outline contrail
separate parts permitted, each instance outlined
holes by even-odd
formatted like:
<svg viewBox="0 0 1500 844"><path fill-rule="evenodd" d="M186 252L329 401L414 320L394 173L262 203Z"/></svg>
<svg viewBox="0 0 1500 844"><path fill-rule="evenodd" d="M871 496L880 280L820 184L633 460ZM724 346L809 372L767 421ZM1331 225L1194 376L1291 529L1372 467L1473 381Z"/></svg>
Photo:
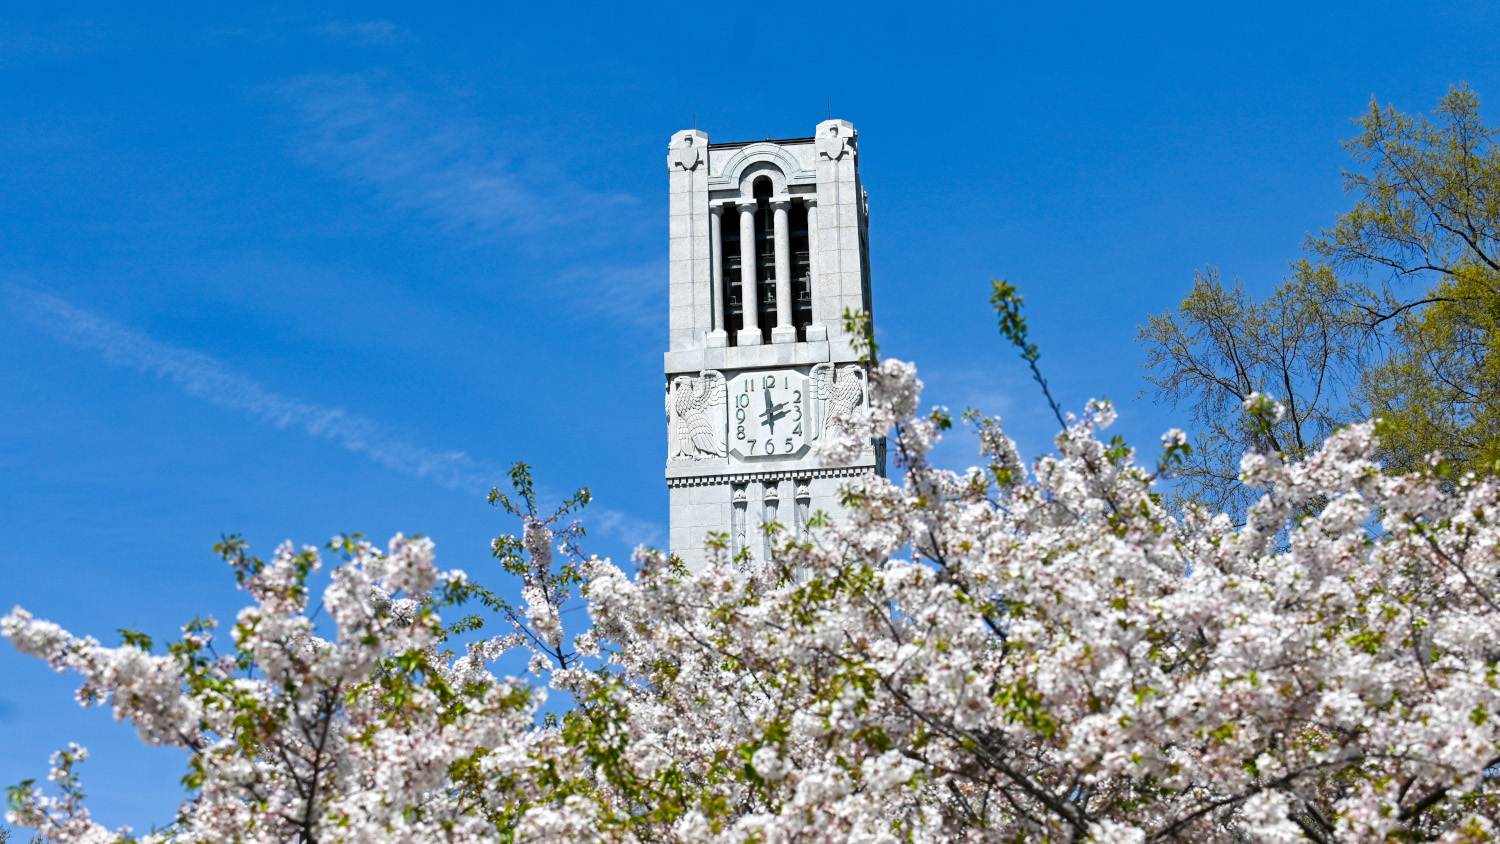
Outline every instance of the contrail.
<svg viewBox="0 0 1500 844"><path fill-rule="evenodd" d="M112 365L128 367L170 380L190 395L280 429L300 428L310 436L328 440L352 452L362 454L387 468L458 490L485 492L507 474L495 464L475 459L460 451L437 451L417 445L370 418L274 393L211 357L195 351L169 346L124 326L74 306L57 297L9 285L3 285L28 303L30 320L74 347L97 351ZM657 544L662 533L660 526L618 511L592 508L585 523L626 543Z"/></svg>
<svg viewBox="0 0 1500 844"><path fill-rule="evenodd" d="M50 295L12 288L29 302L32 321L75 347L97 351L112 365L128 367L170 380L190 395L280 429L300 428L313 437L329 440L350 451L366 455L383 466L457 490L483 491L505 474L500 468L473 459L462 451L436 451L411 443L370 418L273 393L249 378L232 372L223 363L196 351L172 347Z"/></svg>

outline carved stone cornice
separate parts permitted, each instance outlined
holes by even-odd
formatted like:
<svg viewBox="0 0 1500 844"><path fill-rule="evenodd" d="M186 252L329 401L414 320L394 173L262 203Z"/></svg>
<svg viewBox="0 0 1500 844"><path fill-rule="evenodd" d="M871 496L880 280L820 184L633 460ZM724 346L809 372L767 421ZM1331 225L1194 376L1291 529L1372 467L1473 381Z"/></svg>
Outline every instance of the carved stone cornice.
<svg viewBox="0 0 1500 844"><path fill-rule="evenodd" d="M874 468L868 465L861 466L829 467L814 469L754 471L733 472L722 474L675 478L667 478L668 488L683 487L708 486L754 482L827 478L855 477L875 474Z"/></svg>

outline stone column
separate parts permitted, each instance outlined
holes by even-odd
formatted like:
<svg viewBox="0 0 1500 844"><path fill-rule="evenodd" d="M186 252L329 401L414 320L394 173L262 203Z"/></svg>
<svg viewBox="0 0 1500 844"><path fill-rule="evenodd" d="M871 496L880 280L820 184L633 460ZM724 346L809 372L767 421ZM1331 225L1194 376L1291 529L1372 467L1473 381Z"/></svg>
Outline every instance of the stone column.
<svg viewBox="0 0 1500 844"><path fill-rule="evenodd" d="M809 487L809 479L804 479L795 480L795 535L798 541L806 541L809 533L810 510L811 498Z"/></svg>
<svg viewBox="0 0 1500 844"><path fill-rule="evenodd" d="M810 342L825 341L828 336L828 328L824 321L827 317L820 308L821 284L820 278L818 209L816 197L804 197L803 202L807 212L807 228L809 259L809 292L811 300L811 321L806 330L806 340Z"/></svg>
<svg viewBox="0 0 1500 844"><path fill-rule="evenodd" d="M741 346L758 345L762 343L762 336L758 323L758 290L755 248L755 222L756 204L753 199L739 203L740 219L741 286L742 311L744 316L744 327L737 333L737 344Z"/></svg>
<svg viewBox="0 0 1500 844"><path fill-rule="evenodd" d="M763 513L762 524L767 525L779 522L779 483L775 481L767 481L764 486ZM761 536L761 561L766 562L771 561L773 542L772 537L762 529Z"/></svg>
<svg viewBox="0 0 1500 844"><path fill-rule="evenodd" d="M716 203L710 206L710 217L711 289L710 298L712 313L710 324L711 328L706 337L705 346L711 348L727 346L726 313L723 292L722 215L724 208L722 204Z"/></svg>
<svg viewBox="0 0 1500 844"><path fill-rule="evenodd" d="M731 485L731 530L730 545L731 557L737 557L741 551L747 547L747 521L748 517L746 484L741 483Z"/></svg>
<svg viewBox="0 0 1500 844"><path fill-rule="evenodd" d="M792 314L791 265L789 227L788 216L790 205L789 197L774 197L770 202L774 217L775 281L777 323L772 332L772 343L794 342L796 337Z"/></svg>

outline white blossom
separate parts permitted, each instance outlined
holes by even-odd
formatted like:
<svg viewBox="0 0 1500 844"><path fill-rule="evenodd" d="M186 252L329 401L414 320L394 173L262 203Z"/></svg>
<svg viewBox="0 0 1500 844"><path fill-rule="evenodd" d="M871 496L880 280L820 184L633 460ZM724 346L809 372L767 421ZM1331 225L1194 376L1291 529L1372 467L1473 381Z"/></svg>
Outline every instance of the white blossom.
<svg viewBox="0 0 1500 844"><path fill-rule="evenodd" d="M525 514L515 567L521 599L506 636L474 635L457 606L487 577L438 570L430 540L395 536L387 552L343 536L318 619L306 583L323 559L286 543L266 562L226 551L250 598L217 656L213 624L194 625L165 653L137 641L110 648L14 608L0 630L20 650L81 676L80 701L109 706L147 741L189 748L194 760L180 817L147 840L192 842L809 841L1492 841L1500 814L1493 769L1500 761L1500 484L1489 478L1448 482L1435 462L1423 475L1387 476L1376 463L1373 424L1346 427L1300 462L1258 452L1242 459L1243 481L1264 493L1242 523L1199 507L1172 514L1161 502L1157 471L1099 435L1117 416L1109 402L1094 402L1056 438L1057 452L1025 466L997 420L975 418L984 465L954 474L926 462L947 423L942 416L916 417L921 388L912 365L889 360L870 370L871 400L829 431L824 458L858 453L878 437L893 436L903 474L847 480L848 508L809 538L773 534L770 561L745 573L725 553L690 575L664 553L638 548L629 571L603 558L577 559L551 520ZM75 768L87 755L77 746L56 756L49 785L18 790L9 820L56 842L101 842L130 836L90 820ZM528 678L499 677L492 661L513 650L529 655ZM576 585L585 611L574 630L558 610ZM1257 396L1246 409L1274 421L1276 406ZM1162 438L1169 455L1188 441L1175 429ZM549 687L572 704L543 708Z"/></svg>

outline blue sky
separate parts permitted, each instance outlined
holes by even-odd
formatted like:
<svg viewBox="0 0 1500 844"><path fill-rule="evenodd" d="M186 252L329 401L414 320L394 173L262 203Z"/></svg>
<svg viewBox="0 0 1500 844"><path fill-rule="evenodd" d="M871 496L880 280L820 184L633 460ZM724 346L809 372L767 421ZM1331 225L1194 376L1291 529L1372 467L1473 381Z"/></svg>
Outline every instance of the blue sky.
<svg viewBox="0 0 1500 844"><path fill-rule="evenodd" d="M0 600L109 641L122 626L164 637L199 612L231 618L241 598L210 549L221 533L242 533L263 553L285 538L315 544L340 531L428 533L443 563L486 578L489 538L512 529L481 497L512 460L528 460L554 498L582 484L594 488L592 549L616 557L666 535L659 369L665 341L666 141L693 120L716 141L805 136L831 110L857 126L869 199L876 321L886 354L917 361L933 402L1002 414L1028 454L1045 450L1053 430L1027 372L997 337L985 302L991 277L1020 284L1045 368L1066 408L1103 395L1121 402L1123 432L1143 446L1183 417L1143 399L1136 326L1180 300L1197 268L1212 264L1259 292L1277 282L1305 236L1348 207L1339 180L1350 123L1374 95L1407 111L1428 110L1449 85L1466 80L1489 102L1500 96L1496 6L1476 2L1295 4L833 4L483 4L294 4L225 10L198 4L12 4L0 18L0 382ZM47 753L75 739L95 753L82 770L101 822L144 827L168 819L179 798L180 755L137 746L131 730L70 702L74 681L0 647L0 785L44 774ZM945 444L943 459L966 465L970 442Z"/></svg>

